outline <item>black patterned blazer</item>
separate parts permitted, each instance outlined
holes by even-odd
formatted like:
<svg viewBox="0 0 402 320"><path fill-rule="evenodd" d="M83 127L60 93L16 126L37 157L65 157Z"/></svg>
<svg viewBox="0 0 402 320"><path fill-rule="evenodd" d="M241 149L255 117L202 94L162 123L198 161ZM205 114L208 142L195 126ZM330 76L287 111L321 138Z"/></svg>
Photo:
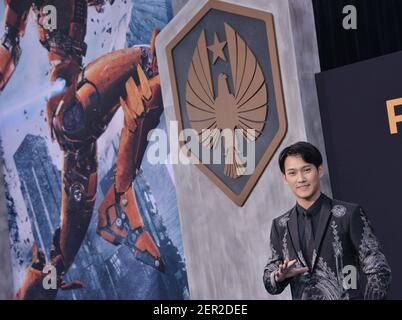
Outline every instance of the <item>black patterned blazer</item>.
<svg viewBox="0 0 402 320"><path fill-rule="evenodd" d="M391 271L368 219L362 208L358 205L331 199L325 196L320 211L320 216L315 238L312 262L312 270L279 283L275 281L274 273L285 259L291 260L297 259L296 266L298 268L307 266L301 250L298 230L296 206L283 215L275 219L272 224L270 239L271 254L264 270L263 280L266 289L271 295L280 294L289 283L293 299L327 299L331 300L344 299L385 299L389 290L391 281ZM367 283L363 289L362 278L366 278Z"/></svg>

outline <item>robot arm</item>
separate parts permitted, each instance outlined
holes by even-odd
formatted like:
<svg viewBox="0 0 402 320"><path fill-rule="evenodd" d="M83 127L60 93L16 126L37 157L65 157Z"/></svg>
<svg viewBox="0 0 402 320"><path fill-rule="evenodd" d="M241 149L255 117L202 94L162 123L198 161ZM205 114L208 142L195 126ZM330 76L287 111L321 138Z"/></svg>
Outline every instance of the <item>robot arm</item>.
<svg viewBox="0 0 402 320"><path fill-rule="evenodd" d="M19 39L23 36L27 22L28 13L32 4L32 0L24 0L20 1L10 0L6 0L5 3L6 8L5 11L5 30L3 35L0 40L0 91L3 90L14 72L19 60L21 54L21 50L19 44Z"/></svg>

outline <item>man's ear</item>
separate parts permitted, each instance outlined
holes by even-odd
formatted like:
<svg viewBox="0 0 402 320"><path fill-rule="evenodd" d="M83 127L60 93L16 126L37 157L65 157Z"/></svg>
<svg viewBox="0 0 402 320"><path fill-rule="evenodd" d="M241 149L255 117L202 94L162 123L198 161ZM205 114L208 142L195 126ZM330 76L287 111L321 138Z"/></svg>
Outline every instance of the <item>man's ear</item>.
<svg viewBox="0 0 402 320"><path fill-rule="evenodd" d="M324 174L324 168L322 163L318 168L319 175L320 179Z"/></svg>

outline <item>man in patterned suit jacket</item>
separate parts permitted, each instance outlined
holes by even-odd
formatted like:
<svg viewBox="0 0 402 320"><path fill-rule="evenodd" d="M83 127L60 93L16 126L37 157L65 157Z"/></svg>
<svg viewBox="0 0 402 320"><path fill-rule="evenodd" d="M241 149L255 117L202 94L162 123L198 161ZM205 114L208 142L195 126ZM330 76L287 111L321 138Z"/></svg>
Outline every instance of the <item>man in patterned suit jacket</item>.
<svg viewBox="0 0 402 320"><path fill-rule="evenodd" d="M284 149L281 153L279 159L279 165L283 175L284 181L290 188L296 197L297 203L292 209L274 220L272 224L270 241L271 249L271 255L265 268L263 279L266 290L271 294L280 294L289 283L291 285L292 299L385 299L389 290L391 279L391 271L368 219L362 208L358 205L331 199L320 192L320 178L323 174L322 156L317 148L307 142L299 142ZM365 275L368 280L364 291L362 287L361 274Z"/></svg>

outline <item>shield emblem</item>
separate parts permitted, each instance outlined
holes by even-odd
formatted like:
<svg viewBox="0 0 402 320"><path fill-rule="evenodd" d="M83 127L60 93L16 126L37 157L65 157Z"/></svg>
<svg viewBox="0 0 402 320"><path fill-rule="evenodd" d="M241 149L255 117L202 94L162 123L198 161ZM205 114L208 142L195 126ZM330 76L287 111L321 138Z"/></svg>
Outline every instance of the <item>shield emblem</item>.
<svg viewBox="0 0 402 320"><path fill-rule="evenodd" d="M196 166L233 201L239 206L243 206L287 132L287 123L276 43L273 17L271 13L219 1L209 1L176 36L166 47L174 104L179 130L192 129L197 143L195 147L187 141L180 142L199 162Z"/></svg>

